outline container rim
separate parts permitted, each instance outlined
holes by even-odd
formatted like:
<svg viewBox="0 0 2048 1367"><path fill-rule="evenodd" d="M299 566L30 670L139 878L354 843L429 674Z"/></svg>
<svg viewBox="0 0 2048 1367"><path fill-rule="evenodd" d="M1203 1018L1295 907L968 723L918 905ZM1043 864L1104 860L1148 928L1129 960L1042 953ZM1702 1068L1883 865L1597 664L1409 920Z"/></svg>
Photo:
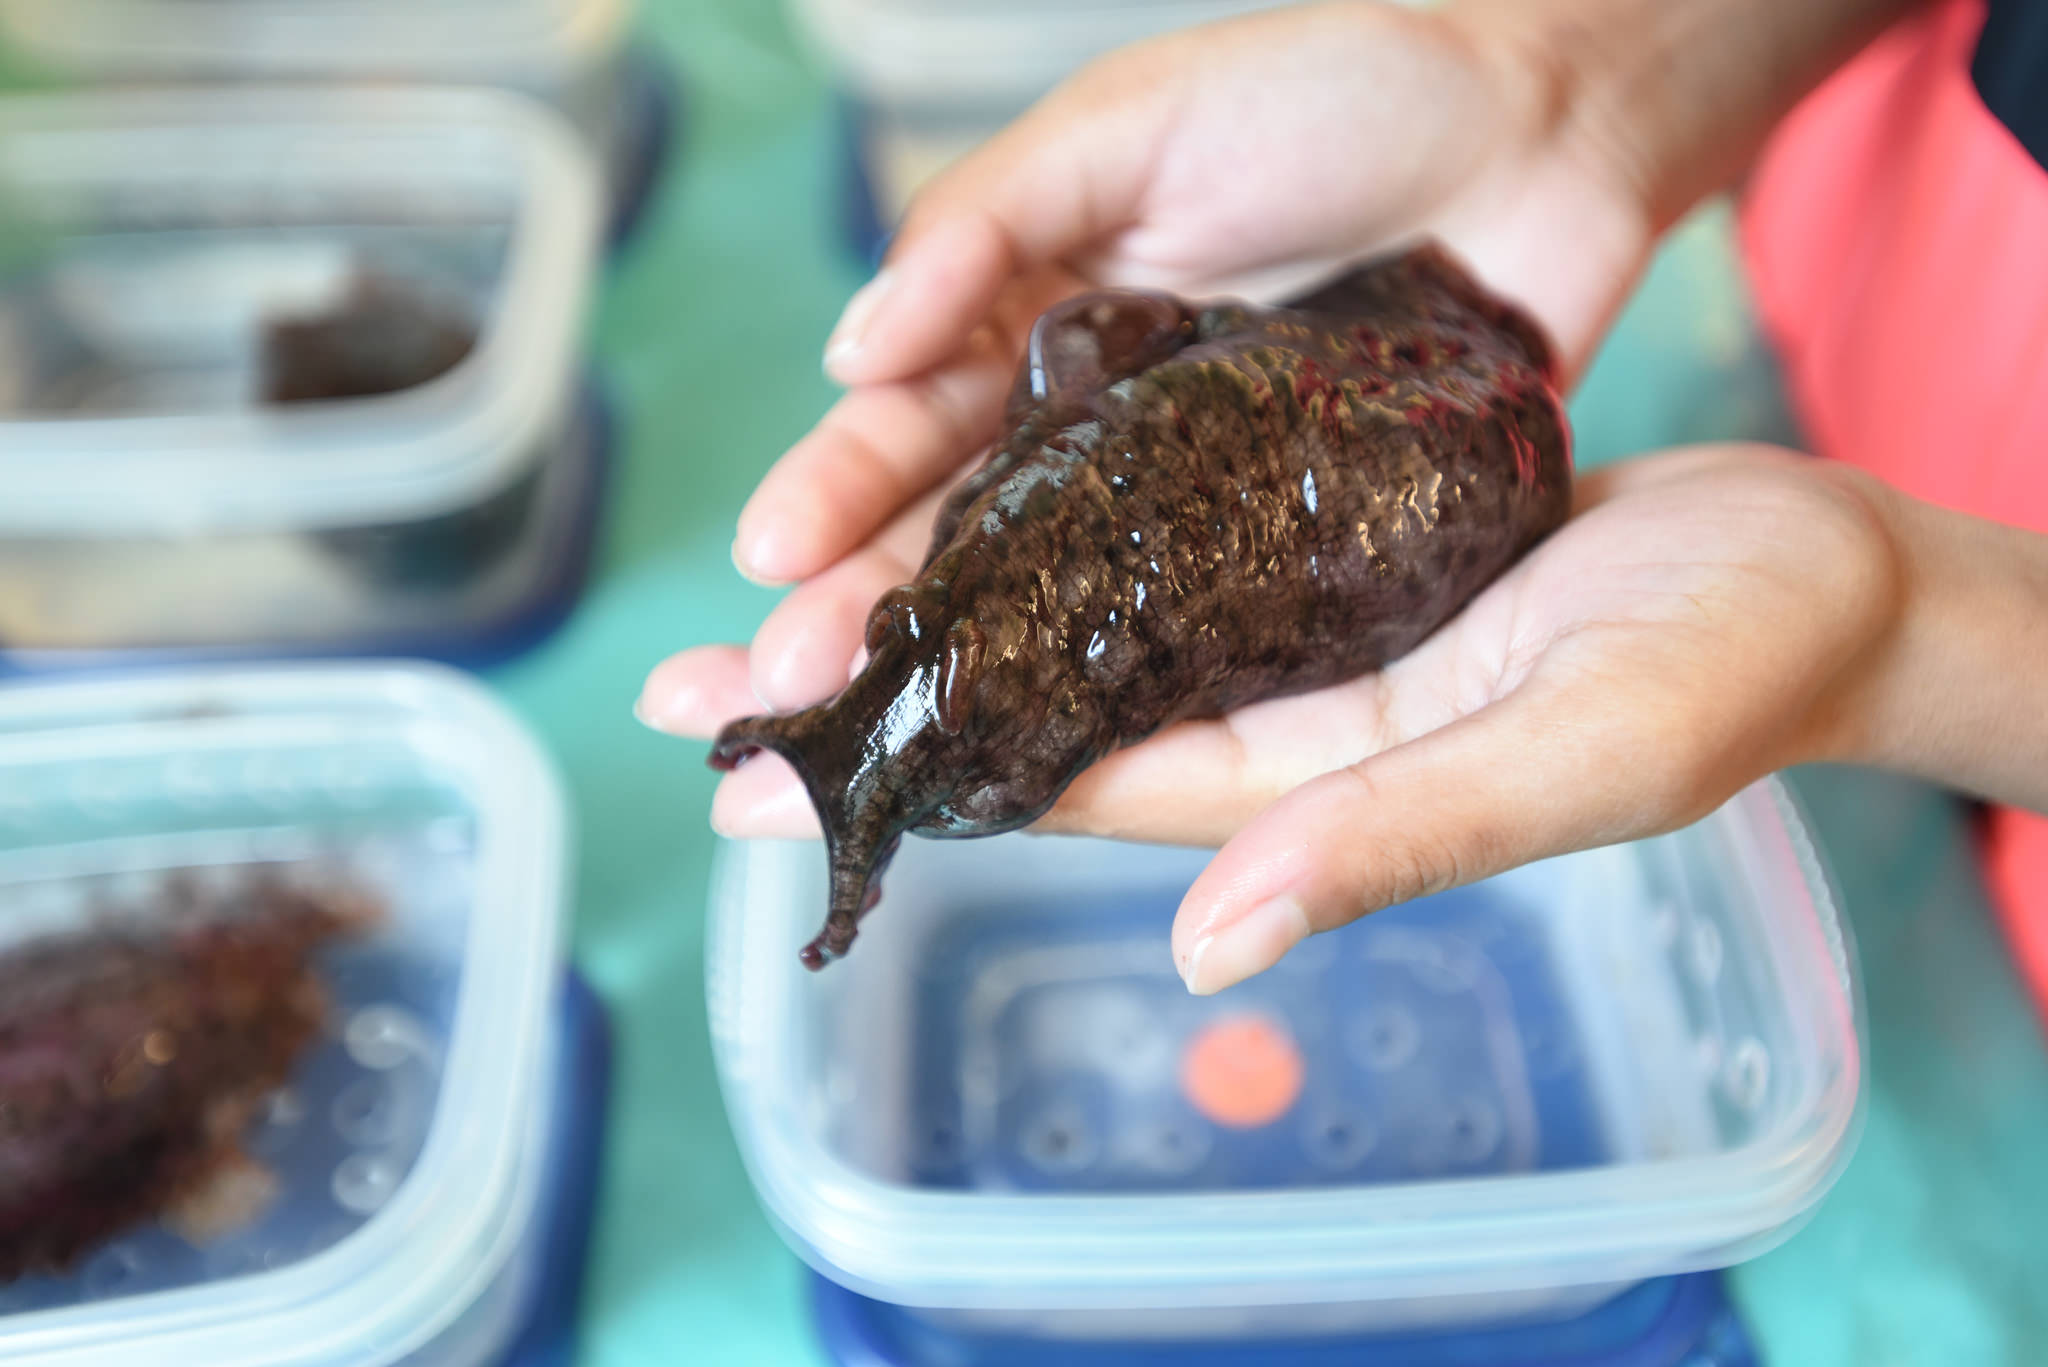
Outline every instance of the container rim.
<svg viewBox="0 0 2048 1367"><path fill-rule="evenodd" d="M991 1310L1184 1307L1427 1297L1613 1283L1727 1265L1764 1251L1796 1230L1846 1166L1862 1122L1864 1034L1857 970L1827 873L1779 779L1755 784L1705 820L1730 825L1788 876L1786 904L1759 918L1784 1009L1836 1066L1808 1068L1808 1085L1763 1129L1738 1146L1715 1153L1526 1175L1276 1192L1008 1196L924 1191L860 1172L820 1143L794 1104L775 1105L759 1085L794 1025L785 1001L799 988L787 956L748 942L742 890L756 844L723 844L714 876L706 960L719 1077L744 1161L761 1201L790 1244L819 1272L864 1295L916 1307ZM1091 1211L1086 1243L1061 1235L1058 1211ZM1227 1248L1226 1269L1207 1252Z"/></svg>
<svg viewBox="0 0 2048 1367"><path fill-rule="evenodd" d="M421 519L476 502L510 483L536 456L542 435L569 402L576 370L574 352L595 267L602 195L592 157L561 116L528 97L493 90L252 86L24 95L0 99L0 155L19 140L61 142L66 183L78 183L81 148L103 159L91 181L118 185L124 177L166 178L165 139L180 140L185 156L252 183L290 173L318 194L364 185L366 138L399 150L404 179L416 182L421 157L474 158L480 139L499 150L514 170L512 230L492 321L459 366L428 383L396 394L277 410L0 421L0 533L105 536L319 528Z"/></svg>
<svg viewBox="0 0 2048 1367"><path fill-rule="evenodd" d="M498 0L459 6L429 5L407 0L286 0L253 15L248 0L191 0L169 7L156 0L0 0L0 34L22 54L95 75L219 74L228 70L255 77L392 76L433 79L473 79L505 75L561 83L619 51L633 10L632 0Z"/></svg>
<svg viewBox="0 0 2048 1367"><path fill-rule="evenodd" d="M1279 7L1293 0L1179 0L1171 5L1146 0L1045 10L891 2L887 0L794 0L795 15L814 58L828 67L850 95L879 103L903 106L1011 104L1036 98L1098 55L1161 32Z"/></svg>
<svg viewBox="0 0 2048 1367"><path fill-rule="evenodd" d="M71 1367L79 1363L205 1362L210 1367L363 1367L397 1360L448 1327L484 1290L509 1258L534 1210L539 1173L524 1151L545 1078L553 997L560 980L567 865L567 818L559 778L532 735L478 685L441 666L395 663L165 671L111 678L0 686L0 764L22 749L49 754L69 732L74 744L99 752L151 753L185 744L356 743L373 736L398 736L472 803L477 835L474 907L465 931L464 960L432 1128L414 1168L388 1203L352 1234L320 1253L282 1269L112 1301L19 1314L0 1321L0 1357L23 1367Z"/></svg>

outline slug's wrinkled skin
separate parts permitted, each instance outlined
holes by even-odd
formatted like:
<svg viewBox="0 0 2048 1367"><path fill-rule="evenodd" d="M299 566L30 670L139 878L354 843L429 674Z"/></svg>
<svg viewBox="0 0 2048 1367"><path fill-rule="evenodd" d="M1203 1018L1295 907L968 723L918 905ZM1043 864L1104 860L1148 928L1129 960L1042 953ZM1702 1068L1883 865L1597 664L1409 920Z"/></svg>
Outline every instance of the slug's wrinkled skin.
<svg viewBox="0 0 2048 1367"><path fill-rule="evenodd" d="M1571 447L1549 346L1532 323L1482 290L1441 250L1430 246L1368 264L1282 309L1112 291L1071 298L1037 320L995 452L946 502L919 577L882 597L867 627L868 662L836 699L800 712L735 721L719 735L710 762L726 769L763 747L791 761L821 818L830 860L830 917L802 957L814 970L847 951L903 833L978 837L1028 825L1090 764L1173 723L1338 683L1375 670L1412 649L1568 516L1571 495Z"/></svg>

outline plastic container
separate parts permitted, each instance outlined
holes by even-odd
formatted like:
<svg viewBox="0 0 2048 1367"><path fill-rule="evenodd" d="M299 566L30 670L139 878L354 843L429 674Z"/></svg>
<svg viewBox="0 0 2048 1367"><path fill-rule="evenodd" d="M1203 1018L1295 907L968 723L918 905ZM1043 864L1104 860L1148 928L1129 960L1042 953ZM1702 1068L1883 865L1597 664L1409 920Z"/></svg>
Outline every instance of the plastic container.
<svg viewBox="0 0 2048 1367"><path fill-rule="evenodd" d="M1003 127L1075 70L1101 54L1155 34L1284 4L1293 0L1047 0L1034 4L1003 3L997 0L790 0L801 32L847 102L855 152L851 173L873 196L875 214L885 228L897 220L911 195L931 174Z"/></svg>
<svg viewBox="0 0 2048 1367"><path fill-rule="evenodd" d="M406 82L436 85L483 85L515 91L553 105L579 129L608 171L622 213L649 169L646 143L667 116L665 67L629 43L631 0L0 0L0 42L26 60L64 76L94 82Z"/></svg>
<svg viewBox="0 0 2048 1367"><path fill-rule="evenodd" d="M706 955L714 1042L731 1120L758 1195L793 1247L818 1271L865 1297L919 1309L939 1329L1085 1340L1248 1339L1409 1331L1580 1315L1642 1280L1730 1264L1768 1249L1800 1224L1846 1163L1861 1115L1863 1049L1853 955L1822 868L1782 788L1771 782L1676 836L1573 855L1388 911L1302 945L1277 970L1210 999L1185 994L1165 948L1172 910L1207 857L1195 851L1030 837L906 842L853 956L814 978L795 959L824 907L824 860L817 845L761 843L725 847L715 878ZM1192 1041L1228 1018L1261 1020L1290 1039L1299 1061L1299 1094L1274 1120L1240 1127L1209 1121L1181 1081Z"/></svg>
<svg viewBox="0 0 2048 1367"><path fill-rule="evenodd" d="M253 867L296 879L371 889L387 907L375 936L332 949L322 963L333 1023L247 1137L247 1149L274 1174L277 1196L254 1223L201 1248L155 1226L120 1235L68 1276L27 1278L0 1290L0 1360L19 1367L383 1367L463 1367L498 1362L532 1309L546 1252L537 1223L553 1114L550 1062L557 1049L566 839L559 783L529 735L470 682L430 666L393 666L167 674L0 689L0 940L10 944L108 912L145 921L164 912L157 893L174 871L230 887Z"/></svg>
<svg viewBox="0 0 2048 1367"><path fill-rule="evenodd" d="M827 1358L843 1367L1035 1367L1054 1359L1064 1367L1761 1367L1755 1347L1727 1295L1719 1273L1705 1272L1644 1282L1580 1318L1538 1325L1419 1335L1244 1341L1183 1340L1137 1345L1126 1342L1080 1344L1014 1335L978 1336L948 1331L903 1308L861 1298L823 1277L812 1276L812 1311Z"/></svg>
<svg viewBox="0 0 2048 1367"><path fill-rule="evenodd" d="M555 1051L552 1128L541 1165L543 1192L524 1245L540 1263L522 1329L499 1361L502 1367L570 1367L574 1359L578 1321L605 1140L612 1080L612 1028L605 1005L573 969L560 996L560 1045ZM1713 1362L1698 1367L1734 1367Z"/></svg>
<svg viewBox="0 0 2048 1367"><path fill-rule="evenodd" d="M556 117L520 97L485 91L224 89L30 97L0 102L0 481L0 645L15 661L46 664L112 650L323 649L339 643L453 637L516 613L559 568L578 485L588 483L590 416L577 408L579 342L598 233L597 190L587 157ZM343 308L364 277L475 342L451 367L396 392L288 403L268 401L266 327Z"/></svg>

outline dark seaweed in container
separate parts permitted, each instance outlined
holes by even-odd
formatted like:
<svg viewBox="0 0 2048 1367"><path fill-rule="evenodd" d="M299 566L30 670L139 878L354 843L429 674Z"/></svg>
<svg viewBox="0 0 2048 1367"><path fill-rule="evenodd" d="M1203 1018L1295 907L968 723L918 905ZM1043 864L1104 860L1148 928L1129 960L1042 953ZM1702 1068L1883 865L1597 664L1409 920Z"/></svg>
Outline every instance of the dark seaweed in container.
<svg viewBox="0 0 2048 1367"><path fill-rule="evenodd" d="M424 385L450 372L474 350L478 330L467 317L432 300L421 285L365 271L339 306L321 313L274 319L266 326L262 353L264 402L279 405L375 397ZM319 533L319 541L361 578L382 588L438 591L462 587L518 545L531 520L540 473L533 470L478 504L414 522L337 529Z"/></svg>
<svg viewBox="0 0 2048 1367"><path fill-rule="evenodd" d="M284 1084L326 1025L329 997L314 960L322 946L367 927L376 909L347 891L310 892L263 879L234 892L210 892L195 879L168 882L163 905L147 926L104 927L33 939L0 954L0 1282L35 1273L62 1274L98 1245L150 1220L163 1220L198 1241L252 1218L268 1195L268 1175L241 1151L240 1138L261 1105Z"/></svg>
<svg viewBox="0 0 2048 1367"><path fill-rule="evenodd" d="M422 289L378 274L364 272L338 307L316 314L275 318L267 324L261 349L263 402L278 404L358 398L394 393L428 383L454 369L474 349L478 331L470 320L430 302Z"/></svg>

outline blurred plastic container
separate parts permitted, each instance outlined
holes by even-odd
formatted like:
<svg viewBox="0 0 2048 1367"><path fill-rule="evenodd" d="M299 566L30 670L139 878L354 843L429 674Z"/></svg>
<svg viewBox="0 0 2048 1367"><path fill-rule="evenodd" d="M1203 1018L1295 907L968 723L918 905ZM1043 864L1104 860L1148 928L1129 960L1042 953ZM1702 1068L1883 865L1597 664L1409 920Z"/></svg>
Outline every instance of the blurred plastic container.
<svg viewBox="0 0 2048 1367"><path fill-rule="evenodd" d="M66 1278L34 1277L0 1289L0 1360L21 1367L382 1367L459 1367L498 1362L532 1311L549 1251L535 1219L547 1178L561 1002L565 827L557 780L531 738L469 682L417 665L178 674L0 690L0 942L118 917L149 923L173 874L230 890L257 868L311 885L369 889L387 908L376 935L331 949L320 965L334 1003L333 1024L247 1138L248 1151L276 1176L277 1196L256 1223L202 1248L154 1226L119 1237Z"/></svg>
<svg viewBox="0 0 2048 1367"><path fill-rule="evenodd" d="M998 130L1077 69L1099 55L1154 34L1286 4L1294 0L1017 0L790 0L800 28L847 103L854 144L853 178L884 230L895 222L914 190L936 171Z"/></svg>
<svg viewBox="0 0 2048 1367"><path fill-rule="evenodd" d="M26 97L0 103L0 488L0 648L14 664L60 664L112 651L408 649L474 633L530 610L574 553L602 438L579 396L578 343L596 254L597 190L587 157L556 116L519 97L487 91L240 89ZM271 328L312 319L354 338L291 341ZM367 378L391 392L348 391Z"/></svg>
<svg viewBox="0 0 2048 1367"><path fill-rule="evenodd" d="M1847 1162L1862 1109L1860 1006L1852 953L1822 869L1782 788L1754 788L1696 827L1659 840L1583 853L1384 912L1301 946L1275 971L1211 999L1190 998L1174 975L1164 943L1174 906L1207 857L1192 851L1020 836L906 843L853 956L814 979L795 960L824 906L823 858L815 844L726 846L715 881L706 956L714 1038L729 1113L758 1195L795 1249L820 1272L865 1297L920 1309L936 1331L1102 1340L1247 1339L1398 1332L1578 1316L1642 1280L1730 1264L1768 1249L1801 1223ZM1275 1119L1226 1125L1183 1078L1206 1031L1230 1020L1260 1022L1292 1043L1297 1090Z"/></svg>
<svg viewBox="0 0 2048 1367"><path fill-rule="evenodd" d="M1138 1344L1108 1340L1090 1344L1013 1334L977 1334L935 1325L918 1312L857 1296L823 1277L811 1274L813 1316L827 1360L845 1367L1039 1367L1052 1360L1064 1367L1762 1367L1749 1333L1726 1293L1721 1273L1705 1272L1645 1281L1583 1316L1537 1324L1392 1335L1245 1340L1194 1338Z"/></svg>
<svg viewBox="0 0 2048 1367"><path fill-rule="evenodd" d="M513 90L555 106L589 139L622 201L642 191L660 151L649 143L670 118L668 72L647 50L628 44L631 0L0 0L0 43L34 63L75 78L98 82L409 82L439 85L481 85Z"/></svg>

